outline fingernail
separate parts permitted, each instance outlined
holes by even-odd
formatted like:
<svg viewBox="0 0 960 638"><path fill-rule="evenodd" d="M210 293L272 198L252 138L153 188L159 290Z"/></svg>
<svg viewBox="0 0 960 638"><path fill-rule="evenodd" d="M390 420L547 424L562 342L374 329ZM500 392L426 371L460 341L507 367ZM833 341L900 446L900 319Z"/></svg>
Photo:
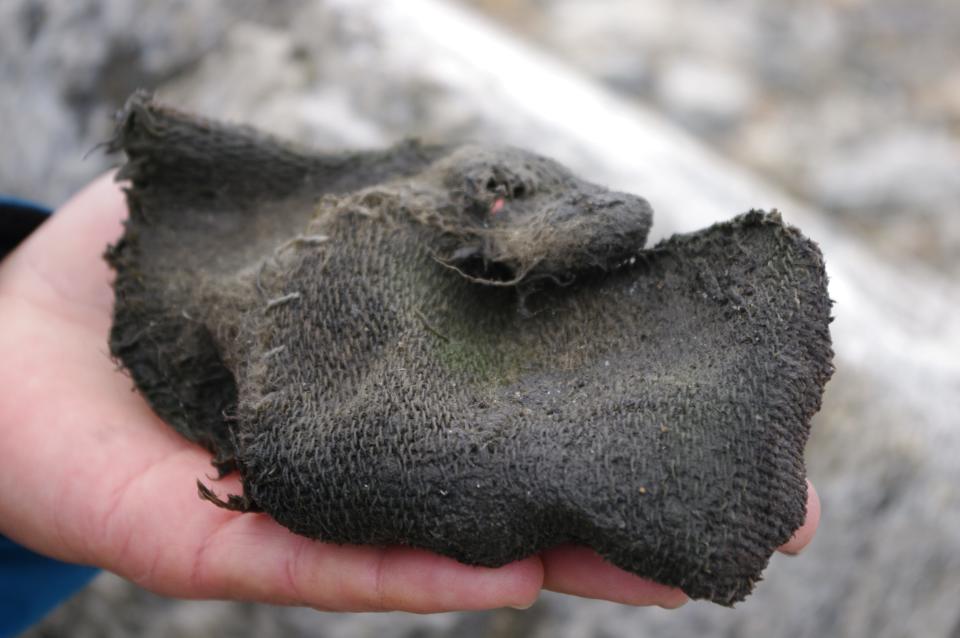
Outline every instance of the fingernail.
<svg viewBox="0 0 960 638"><path fill-rule="evenodd" d="M533 601L524 605L525 604L510 605L511 609L522 610L520 611L526 610L533 606L534 603L535 605L536 600Z"/></svg>
<svg viewBox="0 0 960 638"><path fill-rule="evenodd" d="M664 609L670 610L677 609L684 606L690 601L689 597L684 596L677 599L673 601L665 602L661 602L658 606Z"/></svg>
<svg viewBox="0 0 960 638"><path fill-rule="evenodd" d="M796 538L792 537L789 541L778 549L779 552L785 555L790 556L796 556L800 554L806 547L806 545L799 547L795 545Z"/></svg>

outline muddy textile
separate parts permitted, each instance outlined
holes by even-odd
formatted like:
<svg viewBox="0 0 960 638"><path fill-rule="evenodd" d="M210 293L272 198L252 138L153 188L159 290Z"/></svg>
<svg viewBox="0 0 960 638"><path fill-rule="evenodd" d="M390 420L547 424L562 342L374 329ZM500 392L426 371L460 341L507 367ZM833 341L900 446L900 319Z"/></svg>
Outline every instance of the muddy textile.
<svg viewBox="0 0 960 638"><path fill-rule="evenodd" d="M514 148L428 146L410 142L379 152L318 154L248 130L175 112L138 93L120 114L114 146L129 158L118 178L128 181L129 222L106 256L118 275L110 347L156 412L186 437L210 449L221 472L239 471L244 492L221 501L203 484L199 493L225 508L265 512L298 534L337 543L410 544L473 564L497 566L564 542L588 545L619 567L727 606L749 595L773 552L802 524L805 514L804 445L832 368L826 278L818 247L773 213L757 211L644 248L653 213L644 199L584 182L551 160Z"/></svg>

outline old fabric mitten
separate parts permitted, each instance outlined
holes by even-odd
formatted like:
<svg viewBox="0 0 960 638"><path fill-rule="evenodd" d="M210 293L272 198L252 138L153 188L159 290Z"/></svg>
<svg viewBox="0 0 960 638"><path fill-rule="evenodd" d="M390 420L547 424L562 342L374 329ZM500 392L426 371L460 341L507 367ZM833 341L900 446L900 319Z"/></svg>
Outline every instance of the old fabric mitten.
<svg viewBox="0 0 960 638"><path fill-rule="evenodd" d="M114 145L129 157L119 179L130 180L127 231L107 256L116 273L116 303L110 345L154 410L186 437L210 449L221 472L239 470L244 491L221 502L204 486L200 493L234 510L262 510L298 534L337 543L410 544L480 565L500 565L566 541L587 545L624 569L728 606L748 595L776 548L800 526L805 518L804 444L832 369L826 279L819 250L775 213L755 212L643 249L652 214L645 200L583 182L553 161L516 149L403 143L386 151L332 155L310 153L246 129L194 118L135 95L121 116Z"/></svg>

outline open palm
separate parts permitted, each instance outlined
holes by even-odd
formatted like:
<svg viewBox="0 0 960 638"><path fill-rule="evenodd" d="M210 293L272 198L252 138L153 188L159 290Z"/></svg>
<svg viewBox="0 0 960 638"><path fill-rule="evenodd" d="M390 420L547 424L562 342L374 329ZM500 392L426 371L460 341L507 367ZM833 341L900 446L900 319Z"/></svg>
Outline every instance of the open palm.
<svg viewBox="0 0 960 638"><path fill-rule="evenodd" d="M160 594L188 598L224 598L302 605L331 610L405 610L423 612L530 605L541 588L634 604L680 605L687 599L681 591L646 581L607 564L590 550L565 546L495 569L472 567L420 550L400 547L378 548L327 544L296 536L263 514L239 514L210 506L196 497L196 478L213 473L208 452L186 441L161 422L111 360L106 347L112 301L109 270L101 258L105 245L119 237L126 209L121 191L107 176L75 197L0 266L0 531L32 549L63 560L102 566ZM813 535L820 508L811 489L808 522L783 551L799 551ZM217 487L224 494L240 490L236 477L227 477Z"/></svg>

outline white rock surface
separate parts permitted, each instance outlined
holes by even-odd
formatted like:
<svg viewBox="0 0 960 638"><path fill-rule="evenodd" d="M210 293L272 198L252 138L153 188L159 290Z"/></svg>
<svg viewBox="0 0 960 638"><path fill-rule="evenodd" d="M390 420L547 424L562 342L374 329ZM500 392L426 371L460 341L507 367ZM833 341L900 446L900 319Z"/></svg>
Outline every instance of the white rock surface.
<svg viewBox="0 0 960 638"><path fill-rule="evenodd" d="M756 99L755 92L748 77L735 67L693 57L678 57L662 66L659 80L656 86L657 96L666 109L678 114L678 118L694 122L692 126L697 127L698 121L716 125L739 120L747 116Z"/></svg>
<svg viewBox="0 0 960 638"><path fill-rule="evenodd" d="M815 192L818 200L831 208L852 210L855 214L894 214L898 210L913 208L916 214L935 210L944 201L960 201L960 139L956 141L932 131L915 128L904 128L886 131L872 139L865 140L849 148L842 148L827 156L814 169L809 177L811 190Z"/></svg>

